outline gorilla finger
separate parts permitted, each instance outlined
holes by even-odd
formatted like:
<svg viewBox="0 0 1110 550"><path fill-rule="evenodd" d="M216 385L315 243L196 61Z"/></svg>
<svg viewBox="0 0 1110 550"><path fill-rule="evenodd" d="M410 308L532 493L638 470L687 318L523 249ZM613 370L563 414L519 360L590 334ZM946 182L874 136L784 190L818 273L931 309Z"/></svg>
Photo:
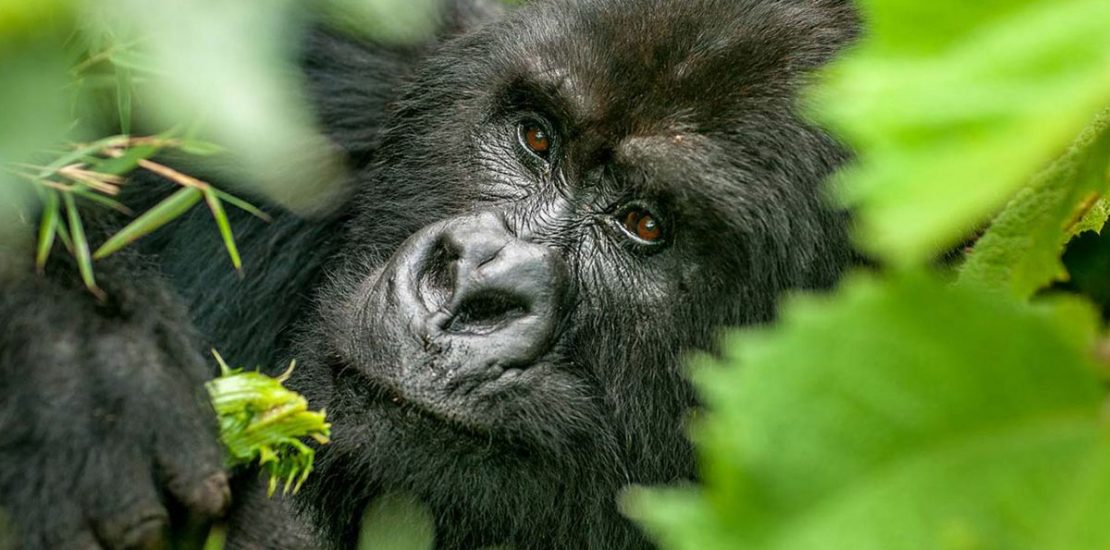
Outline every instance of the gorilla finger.
<svg viewBox="0 0 1110 550"><path fill-rule="evenodd" d="M87 515L102 546L111 549L127 549L156 548L163 544L170 517L164 506L149 463L144 454L133 445L118 445L113 447L114 451L98 453L90 461L100 463L94 471L102 473L99 477L89 478L84 489L89 498Z"/></svg>
<svg viewBox="0 0 1110 550"><path fill-rule="evenodd" d="M231 496L228 475L223 469L222 459L218 447L211 452L198 450L205 445L198 441L190 444L184 441L190 438L181 434L163 434L158 437L156 456L158 470L161 480L175 499L189 510L209 518L222 517L230 506Z"/></svg>
<svg viewBox="0 0 1110 550"><path fill-rule="evenodd" d="M87 530L82 530L63 541L49 547L56 548L60 550L102 550L103 548L99 543L97 539L91 531Z"/></svg>
<svg viewBox="0 0 1110 550"><path fill-rule="evenodd" d="M117 516L99 521L97 525L97 533L107 548L123 550L143 550L163 548L167 544L168 524L168 515L164 509L152 509L145 507L140 507L122 512Z"/></svg>
<svg viewBox="0 0 1110 550"><path fill-rule="evenodd" d="M153 381L149 386L162 389L146 396L143 406L158 411L158 427L153 432L153 458L159 482L167 489L174 499L190 511L208 517L222 516L230 502L230 492L223 462L223 450L218 439L218 423L206 390L178 368L165 367L157 369L150 369L144 374ZM159 364L172 366L177 359L163 355Z"/></svg>
<svg viewBox="0 0 1110 550"><path fill-rule="evenodd" d="M231 492L227 474L222 471L215 471L202 478L189 483L180 478L168 483L168 487L178 502L190 510L206 518L217 518L225 515L231 504Z"/></svg>
<svg viewBox="0 0 1110 550"><path fill-rule="evenodd" d="M223 451L218 438L214 417L209 406L207 411L202 409L206 404L189 403L187 397L173 407L169 407L173 429L161 430L155 434L155 459L160 479L176 500L190 510L208 517L221 517L230 505L231 494L227 475L224 470Z"/></svg>

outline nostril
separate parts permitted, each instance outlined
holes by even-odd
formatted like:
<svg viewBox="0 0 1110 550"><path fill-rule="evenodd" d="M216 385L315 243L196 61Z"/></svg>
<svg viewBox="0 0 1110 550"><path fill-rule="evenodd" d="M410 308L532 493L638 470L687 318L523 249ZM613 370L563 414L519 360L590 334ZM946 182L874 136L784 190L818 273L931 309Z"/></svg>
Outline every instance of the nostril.
<svg viewBox="0 0 1110 550"><path fill-rule="evenodd" d="M529 310L528 302L518 295L499 291L486 291L464 299L444 329L449 332L464 333L488 333L506 325L528 314Z"/></svg>
<svg viewBox="0 0 1110 550"><path fill-rule="evenodd" d="M450 300L455 288L460 252L457 246L441 236L436 242L433 249L419 270L420 291L426 307L430 312L441 308Z"/></svg>

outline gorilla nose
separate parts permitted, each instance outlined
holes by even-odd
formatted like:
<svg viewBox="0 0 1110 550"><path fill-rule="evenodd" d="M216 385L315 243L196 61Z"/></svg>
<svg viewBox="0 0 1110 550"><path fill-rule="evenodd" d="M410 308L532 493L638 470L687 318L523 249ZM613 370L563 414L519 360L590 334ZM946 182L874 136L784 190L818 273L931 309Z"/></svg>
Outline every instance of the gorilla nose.
<svg viewBox="0 0 1110 550"><path fill-rule="evenodd" d="M439 235L425 275L425 292L442 303L429 321L448 340L453 353L461 353L471 358L478 356L505 367L525 365L534 361L549 348L557 328L560 312L566 300L568 275L565 263L555 249L520 239L509 230L500 215L488 212L458 219L448 223Z"/></svg>

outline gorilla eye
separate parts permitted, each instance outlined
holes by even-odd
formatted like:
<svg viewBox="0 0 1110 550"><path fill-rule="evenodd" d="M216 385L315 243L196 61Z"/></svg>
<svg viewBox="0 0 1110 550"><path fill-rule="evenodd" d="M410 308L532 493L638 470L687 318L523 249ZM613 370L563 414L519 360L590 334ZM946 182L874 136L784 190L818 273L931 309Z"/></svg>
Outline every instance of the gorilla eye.
<svg viewBox="0 0 1110 550"><path fill-rule="evenodd" d="M549 132L545 128L535 121L526 121L521 123L518 129L521 143L533 154L543 159L547 159L551 148L553 139Z"/></svg>
<svg viewBox="0 0 1110 550"><path fill-rule="evenodd" d="M628 234L645 243L650 244L658 244L662 242L664 232L662 224L656 216L650 211L646 209L637 207L629 210L624 214L622 222L623 228Z"/></svg>

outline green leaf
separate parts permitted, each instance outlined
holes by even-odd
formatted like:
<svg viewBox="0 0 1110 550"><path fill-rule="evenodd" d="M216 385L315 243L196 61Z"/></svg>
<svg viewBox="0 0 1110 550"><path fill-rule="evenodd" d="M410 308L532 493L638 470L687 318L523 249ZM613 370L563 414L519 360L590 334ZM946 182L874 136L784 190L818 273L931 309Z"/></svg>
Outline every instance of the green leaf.
<svg viewBox="0 0 1110 550"><path fill-rule="evenodd" d="M1105 0L990 0L981 2L897 0L864 0L859 3L869 31L856 48L830 67L812 98L817 116L858 152L858 161L837 181L837 197L858 211L857 236L862 245L882 258L898 264L918 264L966 237L1009 199L1035 173L1061 154L1086 124L1110 102L1110 33L1106 32L1110 3Z"/></svg>
<svg viewBox="0 0 1110 550"><path fill-rule="evenodd" d="M869 550L968 548L1060 550L1109 547L1110 527L1103 518L1110 505L1110 432L1104 412L1108 399L1092 357L1097 325L1094 312L1071 301L1050 307L1025 305L1002 294L980 292L917 274L882 282L856 276L833 298L805 298L788 303L778 327L749 330L727 340L723 363L699 367L695 377L709 411L693 432L702 457L703 488L631 492L624 507L668 548L715 548Z"/></svg>
<svg viewBox="0 0 1110 550"><path fill-rule="evenodd" d="M1066 232L1069 238L1074 238L1086 232L1091 232L1100 233L1110 217L1110 202L1105 198L1101 197L1091 203L1089 208L1085 212L1081 212L1081 216ZM1110 182L1110 174L1108 174L1107 181Z"/></svg>
<svg viewBox="0 0 1110 550"><path fill-rule="evenodd" d="M77 262L81 277L87 289L101 300L107 297L97 285L95 278L89 244L84 230L83 225L72 194L66 193L62 195L66 210L71 241L73 245L75 258Z"/></svg>
<svg viewBox="0 0 1110 550"><path fill-rule="evenodd" d="M227 528L224 524L217 523L211 527L203 545L202 550L224 550L226 546Z"/></svg>
<svg viewBox="0 0 1110 550"><path fill-rule="evenodd" d="M196 187L186 187L180 189L141 215L110 238L96 251L94 258L98 260L114 253L140 238L150 233L183 214L200 201L203 193Z"/></svg>
<svg viewBox="0 0 1110 550"><path fill-rule="evenodd" d="M228 193L217 190L213 190L219 198L256 217L264 221L269 222L273 219L270 216L260 209L242 199Z"/></svg>
<svg viewBox="0 0 1110 550"><path fill-rule="evenodd" d="M124 214L130 216L133 212L123 204L94 190L88 188L79 184L73 188L73 194L77 195L92 202L95 202Z"/></svg>
<svg viewBox="0 0 1110 550"><path fill-rule="evenodd" d="M204 190L204 197L216 222L230 258L233 265L236 270L241 270L242 266L241 260L228 218L216 193L209 187Z"/></svg>
<svg viewBox="0 0 1110 550"><path fill-rule="evenodd" d="M61 240L63 245L70 254L75 254L76 249L72 240L70 237L70 232L63 218L59 217L56 222L58 228L56 234L59 240Z"/></svg>
<svg viewBox="0 0 1110 550"><path fill-rule="evenodd" d="M1106 194L1110 185L1107 175L1110 168L1110 110L1099 117L1083 134L1068 154L1036 177L1031 185L1021 190L994 221L988 232L977 242L960 273L961 282L996 289L1003 289L1023 298L1055 281L1065 278L1066 272L1059 258L1064 246L1077 232L1089 229L1099 229L1106 220L1106 208L1097 198Z"/></svg>
<svg viewBox="0 0 1110 550"><path fill-rule="evenodd" d="M39 272L43 271L54 244L58 226L58 220L60 213L60 204L57 191L47 189L43 191L44 203L40 223L36 256L36 267Z"/></svg>
<svg viewBox="0 0 1110 550"><path fill-rule="evenodd" d="M225 153L226 149L216 144L199 140L183 138L178 141L177 148L186 153L198 156L210 156Z"/></svg>
<svg viewBox="0 0 1110 550"><path fill-rule="evenodd" d="M54 174L57 170L74 163L79 162L110 147L121 146L125 144L127 140L126 136L112 136L95 141L90 144L78 147L72 151L57 158L45 167L38 175L39 178L47 178Z"/></svg>
<svg viewBox="0 0 1110 550"><path fill-rule="evenodd" d="M300 395L284 387L283 383L292 374L295 363L282 376L275 378L256 372L246 372L230 369L220 356L213 351L221 368L221 375L205 384L219 419L221 440L226 448L228 466L233 467L256 462L270 474L270 494L274 493L279 482L284 482L284 492L297 492L313 468L315 451L299 440L308 437L320 444L327 444L330 432L325 413L310 411L306 400Z"/></svg>
<svg viewBox="0 0 1110 550"><path fill-rule="evenodd" d="M131 172L138 167L140 161L149 159L159 152L162 148L152 145L138 145L125 150L121 156L107 159L96 159L91 162L91 169L100 173L116 175L125 175Z"/></svg>

